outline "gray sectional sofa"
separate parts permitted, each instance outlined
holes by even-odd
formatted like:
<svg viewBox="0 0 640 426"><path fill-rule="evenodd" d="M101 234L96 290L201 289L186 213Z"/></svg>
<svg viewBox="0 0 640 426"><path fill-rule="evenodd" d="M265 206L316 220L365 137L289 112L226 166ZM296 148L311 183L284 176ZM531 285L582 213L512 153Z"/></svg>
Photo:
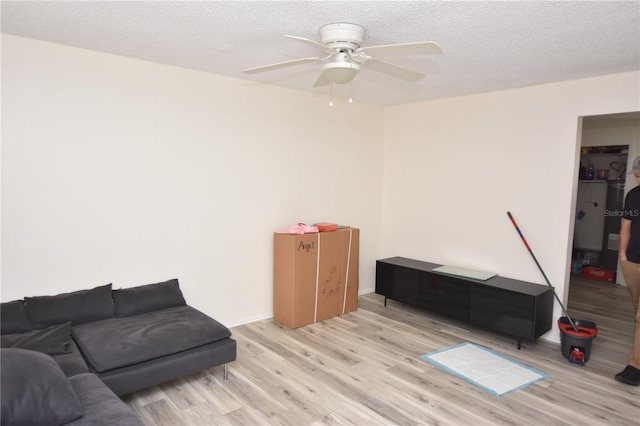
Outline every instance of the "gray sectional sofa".
<svg viewBox="0 0 640 426"><path fill-rule="evenodd" d="M227 363L236 359L236 342L232 339L230 330L219 322L186 304L177 279L164 282L114 290L111 284L90 289L50 296L27 297L0 305L1 344L4 356L8 350L10 355L2 358L2 386L4 390L10 365L4 361L21 364L20 359L31 362L33 357L24 357L24 351L32 354L37 352L52 360L71 384L72 388L97 387L116 395L122 395L217 366L224 366L224 378L227 379ZM4 391L2 397L2 424L5 425L5 399ZM120 424L112 421L104 423L92 419L92 424ZM83 416L73 422L85 421Z"/></svg>

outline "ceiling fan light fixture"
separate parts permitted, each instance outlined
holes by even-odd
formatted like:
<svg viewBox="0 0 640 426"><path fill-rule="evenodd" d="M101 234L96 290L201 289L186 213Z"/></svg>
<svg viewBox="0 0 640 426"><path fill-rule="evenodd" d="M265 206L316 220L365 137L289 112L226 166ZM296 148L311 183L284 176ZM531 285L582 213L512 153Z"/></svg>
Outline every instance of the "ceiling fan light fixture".
<svg viewBox="0 0 640 426"><path fill-rule="evenodd" d="M357 63L343 62L335 62L333 63L329 63L324 65L324 73L329 80L334 83L339 84L345 84L351 82L360 71L360 67Z"/></svg>

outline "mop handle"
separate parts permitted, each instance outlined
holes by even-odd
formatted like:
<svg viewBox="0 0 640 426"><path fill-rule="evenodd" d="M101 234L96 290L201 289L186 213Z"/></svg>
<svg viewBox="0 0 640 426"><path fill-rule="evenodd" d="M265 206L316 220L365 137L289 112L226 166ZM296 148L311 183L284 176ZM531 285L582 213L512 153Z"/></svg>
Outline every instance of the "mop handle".
<svg viewBox="0 0 640 426"><path fill-rule="evenodd" d="M575 332L578 333L578 330L571 318L565 309L561 301L557 295L554 288L551 284L545 273L534 254L526 239L519 228L515 220L510 212L508 210L507 214L513 225L517 231L521 238L525 246L531 255L536 264L538 268L542 274L547 284L552 290L554 296L558 302L561 307L563 312L567 318Z"/></svg>

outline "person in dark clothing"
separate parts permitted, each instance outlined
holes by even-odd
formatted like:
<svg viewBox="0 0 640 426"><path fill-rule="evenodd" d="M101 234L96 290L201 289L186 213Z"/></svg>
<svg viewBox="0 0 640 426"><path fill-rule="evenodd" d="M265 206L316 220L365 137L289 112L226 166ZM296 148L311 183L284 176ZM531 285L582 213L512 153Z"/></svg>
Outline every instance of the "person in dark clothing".
<svg viewBox="0 0 640 426"><path fill-rule="evenodd" d="M629 191L625 198L622 224L620 235L619 256L623 273L631 298L632 303L636 310L634 343L627 365L623 371L615 375L615 379L623 383L635 386L640 385L640 264L640 157L636 157L630 174L634 174L638 185Z"/></svg>

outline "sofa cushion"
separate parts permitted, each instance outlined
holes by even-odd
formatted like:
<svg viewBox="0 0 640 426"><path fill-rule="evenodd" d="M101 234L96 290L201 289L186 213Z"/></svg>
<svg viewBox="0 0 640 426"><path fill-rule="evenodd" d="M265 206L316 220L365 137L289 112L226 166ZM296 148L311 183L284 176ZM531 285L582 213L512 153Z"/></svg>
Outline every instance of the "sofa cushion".
<svg viewBox="0 0 640 426"><path fill-rule="evenodd" d="M51 355L51 356L61 368L64 374L68 377L70 377L78 374L90 372L89 368L86 363L86 362L72 338L69 344L69 352L60 354Z"/></svg>
<svg viewBox="0 0 640 426"><path fill-rule="evenodd" d="M7 334L20 333L32 330L32 327L30 323L24 303L21 299L0 304L0 326L2 335Z"/></svg>
<svg viewBox="0 0 640 426"><path fill-rule="evenodd" d="M73 326L72 335L91 367L99 373L183 351L230 337L231 333L226 327L215 320L189 306L180 306L128 317L114 318Z"/></svg>
<svg viewBox="0 0 640 426"><path fill-rule="evenodd" d="M38 352L21 349L0 349L2 390L1 397L1 411L2 425L50 425L57 426L75 420L82 415L81 405L70 383L54 360L48 355Z"/></svg>
<svg viewBox="0 0 640 426"><path fill-rule="evenodd" d="M69 322L64 324L51 326L44 329L36 330L18 334L4 335L0 337L0 347L5 348L16 348L27 349L45 353L51 355L66 353L70 352L71 334L71 323Z"/></svg>
<svg viewBox="0 0 640 426"><path fill-rule="evenodd" d="M68 378L75 391L82 406L83 416L69 425L78 426L95 426L102 425L125 426L143 426L143 423L133 410L128 406L119 398L94 374L89 373L85 373Z"/></svg>
<svg viewBox="0 0 640 426"><path fill-rule="evenodd" d="M70 322L74 325L114 317L113 301L111 295L111 284L90 289L60 294L53 296L25 297L25 305L31 323L34 328L43 328L52 325Z"/></svg>
<svg viewBox="0 0 640 426"><path fill-rule="evenodd" d="M115 310L115 317L121 317L130 316L172 307L186 305L186 302L179 287L179 283L177 279L173 279L165 282L150 284L129 288L114 290L112 294Z"/></svg>

